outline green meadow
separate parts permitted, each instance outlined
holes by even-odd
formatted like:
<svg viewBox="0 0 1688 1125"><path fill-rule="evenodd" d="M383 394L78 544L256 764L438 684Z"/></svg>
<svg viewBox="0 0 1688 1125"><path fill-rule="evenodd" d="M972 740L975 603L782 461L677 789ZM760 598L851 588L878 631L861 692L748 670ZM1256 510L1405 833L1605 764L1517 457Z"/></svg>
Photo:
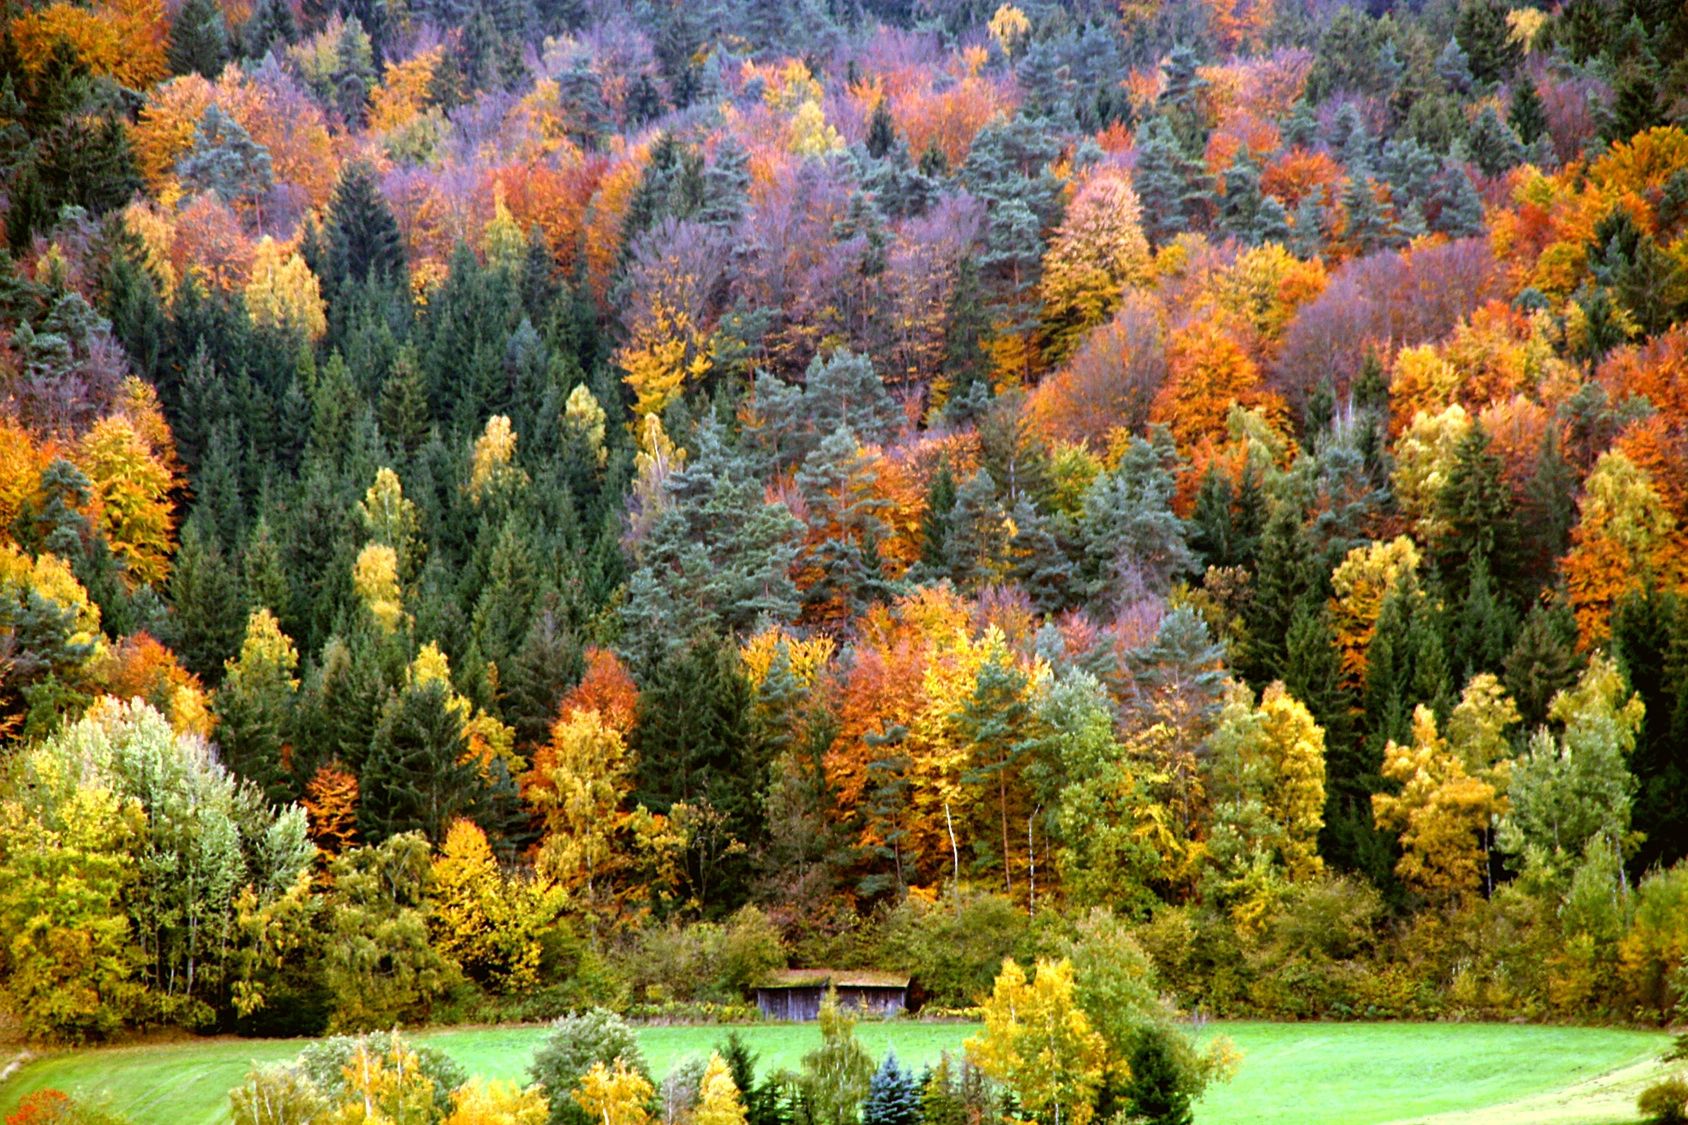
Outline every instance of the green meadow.
<svg viewBox="0 0 1688 1125"><path fill-rule="evenodd" d="M1227 1034L1242 1056L1234 1081L1214 1088L1198 1107L1200 1125L1254 1122L1365 1123L1432 1121L1441 1123L1512 1122L1608 1123L1634 1121L1634 1097L1659 1069L1656 1061L1669 1039L1660 1032L1483 1024L1277 1024L1244 1022L1208 1026L1203 1035ZM298 1052L300 1041L214 1039L46 1054L24 1062L0 1088L0 1113L10 1112L29 1092L54 1086L78 1097L98 1099L142 1125L209 1125L226 1120L226 1094L255 1062L283 1061ZM452 1054L471 1074L522 1080L533 1049L546 1033L543 1027L437 1030L416 1037ZM905 1063L918 1067L959 1046L975 1028L966 1024L862 1023L857 1034L876 1056L893 1049ZM689 1055L706 1053L728 1033L721 1027L652 1027L639 1032L648 1061L658 1075ZM738 1029L768 1068L795 1067L818 1039L814 1025L751 1025Z"/></svg>

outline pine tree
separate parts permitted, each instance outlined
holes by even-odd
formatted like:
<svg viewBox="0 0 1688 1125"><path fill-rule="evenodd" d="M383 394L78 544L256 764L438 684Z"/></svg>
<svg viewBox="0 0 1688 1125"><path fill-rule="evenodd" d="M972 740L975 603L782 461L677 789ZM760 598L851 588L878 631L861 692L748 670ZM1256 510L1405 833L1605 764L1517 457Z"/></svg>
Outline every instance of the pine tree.
<svg viewBox="0 0 1688 1125"><path fill-rule="evenodd" d="M243 127L216 104L207 107L194 129L192 147L176 166L176 171L186 187L194 191L214 191L228 203L255 202L268 192L274 180L269 151L257 144Z"/></svg>
<svg viewBox="0 0 1688 1125"><path fill-rule="evenodd" d="M1106 606L1123 596L1138 592L1156 594L1167 590L1175 579L1193 571L1196 562L1186 543L1184 524L1172 510L1174 479L1166 464L1167 448L1136 437L1130 442L1115 471L1100 475L1085 495L1083 529L1085 553L1084 573L1089 598Z"/></svg>
<svg viewBox="0 0 1688 1125"><path fill-rule="evenodd" d="M913 1075L901 1067L893 1051L888 1053L870 1081L861 1112L861 1125L919 1125L922 1118L920 1093Z"/></svg>
<svg viewBox="0 0 1688 1125"><path fill-rule="evenodd" d="M179 75L197 73L209 79L217 79L229 54L229 35L222 11L213 0L184 0L171 23L167 57L172 73Z"/></svg>

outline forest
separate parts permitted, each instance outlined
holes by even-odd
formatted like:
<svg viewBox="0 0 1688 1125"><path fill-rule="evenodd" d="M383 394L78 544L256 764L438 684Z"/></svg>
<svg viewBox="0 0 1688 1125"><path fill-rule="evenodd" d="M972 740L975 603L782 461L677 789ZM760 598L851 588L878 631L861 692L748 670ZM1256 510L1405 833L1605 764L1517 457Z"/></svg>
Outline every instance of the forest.
<svg viewBox="0 0 1688 1125"><path fill-rule="evenodd" d="M3 0L0 39L0 995L9 1032L35 1043L93 1043L160 1029L294 1036L497 1019L742 1018L755 981L787 964L909 972L915 1007L1006 1020L1039 1004L1121 1004L1149 1020L1084 1041L1099 1079L1043 1102L1000 1036L968 1055L1045 1125L1128 1106L1126 1056L1196 1091L1226 1060L1148 1033L1180 1009L1221 1017L1672 1023L1688 1009L1688 183L1688 9L1671 0L1019 0Z"/></svg>

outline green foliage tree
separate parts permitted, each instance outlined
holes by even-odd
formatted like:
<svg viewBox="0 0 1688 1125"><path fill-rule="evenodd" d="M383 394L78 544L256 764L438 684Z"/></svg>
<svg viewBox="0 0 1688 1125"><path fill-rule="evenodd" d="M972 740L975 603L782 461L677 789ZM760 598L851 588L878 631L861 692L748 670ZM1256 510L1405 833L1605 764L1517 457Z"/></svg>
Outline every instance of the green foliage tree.
<svg viewBox="0 0 1688 1125"><path fill-rule="evenodd" d="M328 866L333 881L326 913L328 940L324 948L322 970L333 1000L331 1027L344 1030L368 1030L424 1018L452 983L457 971L435 951L429 941L426 921L432 877L428 841L416 832L394 835L379 844L348 850Z"/></svg>
<svg viewBox="0 0 1688 1125"><path fill-rule="evenodd" d="M632 1029L616 1014L601 1008L592 1009L558 1019L534 1054L529 1073L532 1080L545 1090L550 1106L549 1125L595 1125L582 1106L570 1096L585 1075L597 1064L609 1069L618 1067L637 1073L649 1083L649 1071Z"/></svg>

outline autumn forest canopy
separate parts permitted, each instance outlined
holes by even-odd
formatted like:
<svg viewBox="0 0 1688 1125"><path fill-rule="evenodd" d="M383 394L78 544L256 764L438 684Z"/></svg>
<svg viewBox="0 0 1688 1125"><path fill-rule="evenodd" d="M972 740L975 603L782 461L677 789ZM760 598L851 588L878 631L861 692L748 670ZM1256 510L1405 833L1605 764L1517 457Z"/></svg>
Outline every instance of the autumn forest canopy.
<svg viewBox="0 0 1688 1125"><path fill-rule="evenodd" d="M1151 1104L1130 1069L1189 1094L1225 1066L1167 1030L1173 1005L1229 1016L1672 1021L1688 993L1688 112L1688 10L1674 0L1373 0L639 0L2 0L0 38L0 1001L27 1038L83 1042L156 1027L298 1035L439 1021L737 1013L770 968L821 965L911 973L917 1006L1089 1010L1093 1079L1037 1102L1000 1028L968 1056L1037 1120Z"/></svg>

